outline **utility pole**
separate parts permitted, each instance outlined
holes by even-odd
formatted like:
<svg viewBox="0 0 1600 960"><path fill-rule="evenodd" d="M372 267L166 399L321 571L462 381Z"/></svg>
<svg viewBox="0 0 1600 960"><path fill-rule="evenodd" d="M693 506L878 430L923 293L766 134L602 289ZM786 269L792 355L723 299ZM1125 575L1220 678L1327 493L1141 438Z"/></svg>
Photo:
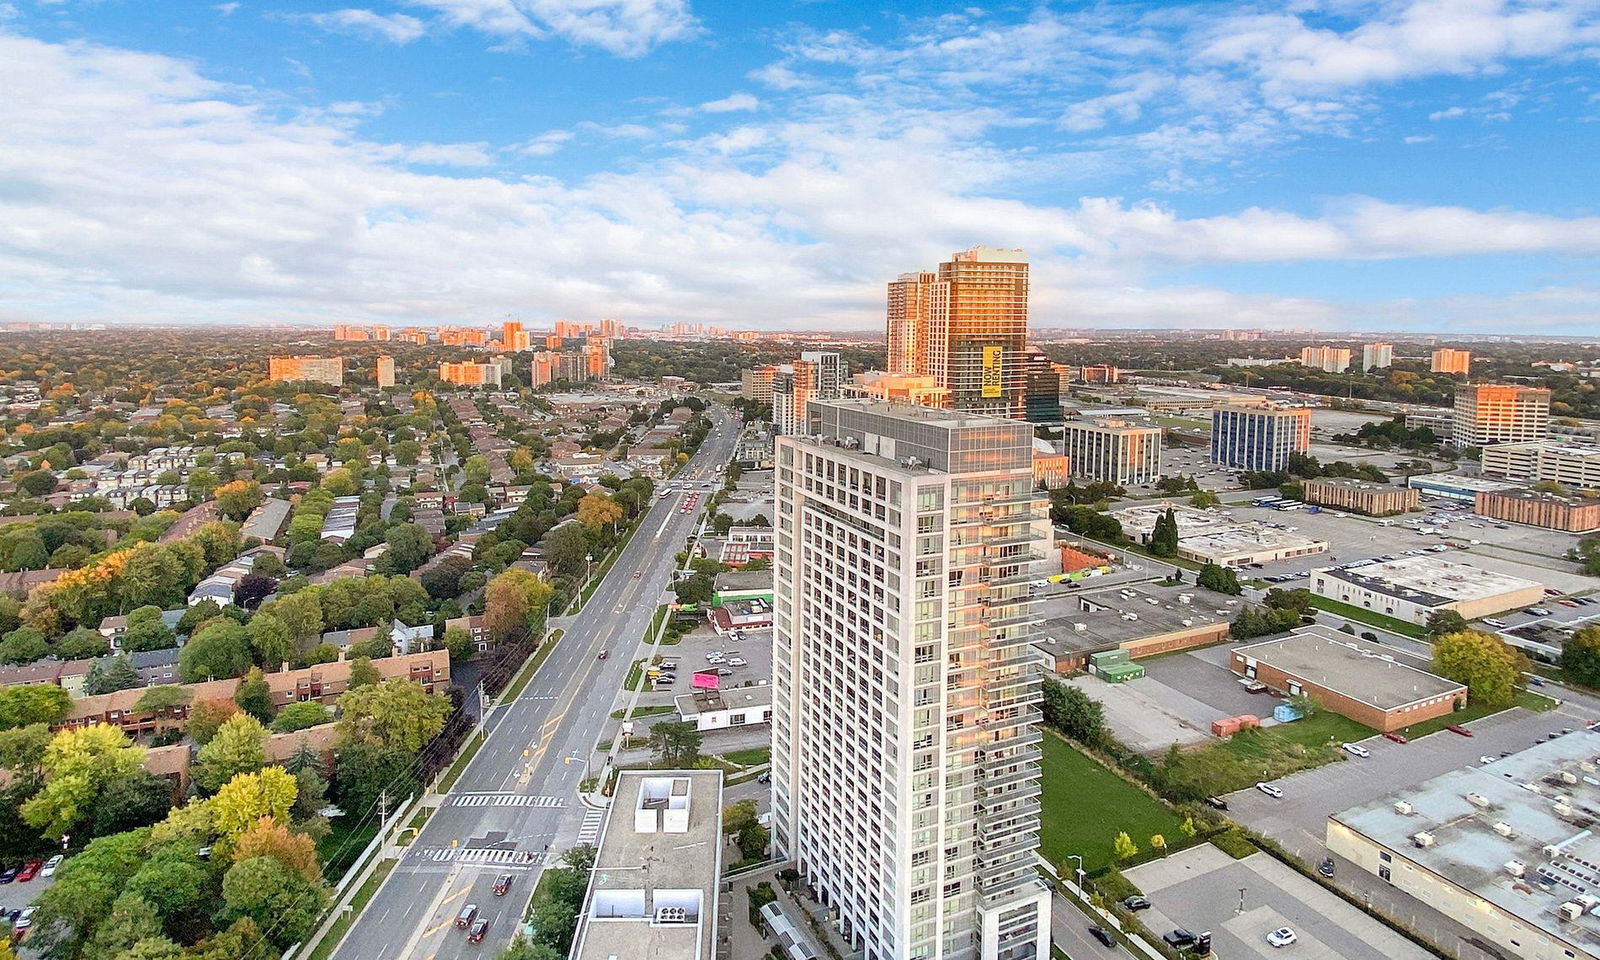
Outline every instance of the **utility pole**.
<svg viewBox="0 0 1600 960"><path fill-rule="evenodd" d="M380 830L380 836L387 834L387 789L380 791L379 801L381 825Z"/></svg>

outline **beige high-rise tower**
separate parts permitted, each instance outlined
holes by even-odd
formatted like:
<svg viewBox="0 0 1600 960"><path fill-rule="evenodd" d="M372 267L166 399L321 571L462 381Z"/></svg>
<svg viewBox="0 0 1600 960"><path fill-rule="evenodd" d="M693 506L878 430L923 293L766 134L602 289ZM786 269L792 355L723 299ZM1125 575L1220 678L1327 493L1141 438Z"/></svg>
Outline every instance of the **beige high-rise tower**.
<svg viewBox="0 0 1600 960"><path fill-rule="evenodd" d="M1024 415L1026 377L1025 361L1028 321L1029 262L1022 251L976 247L953 254L951 261L940 264L937 271L904 274L888 285L887 308L888 364L890 374L929 376L949 391L949 403L953 408L1018 418Z"/></svg>

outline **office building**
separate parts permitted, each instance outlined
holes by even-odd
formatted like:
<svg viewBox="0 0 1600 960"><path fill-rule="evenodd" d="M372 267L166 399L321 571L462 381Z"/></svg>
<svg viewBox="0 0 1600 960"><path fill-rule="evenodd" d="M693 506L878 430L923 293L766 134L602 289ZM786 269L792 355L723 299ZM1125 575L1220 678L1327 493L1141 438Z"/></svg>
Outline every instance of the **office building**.
<svg viewBox="0 0 1600 960"><path fill-rule="evenodd" d="M1012 417L1023 417L1025 405L1024 355L1027 347L1029 263L1022 251L977 247L957 253L934 272L906 273L888 285L887 310L889 373L933 377L937 384L949 390L949 403L955 408Z"/></svg>
<svg viewBox="0 0 1600 960"><path fill-rule="evenodd" d="M1264 409L1227 404L1212 411L1211 446L1211 462L1239 469L1259 471L1279 471L1287 469L1290 454L1307 452L1310 440L1310 410L1303 408L1279 409Z"/></svg>
<svg viewBox="0 0 1600 960"><path fill-rule="evenodd" d="M1439 373L1464 376L1470 374L1471 356L1471 351L1448 348L1441 348L1433 351L1431 357L1430 372Z"/></svg>
<svg viewBox="0 0 1600 960"><path fill-rule="evenodd" d="M1393 359L1393 344L1385 342L1376 342L1362 345L1362 371L1369 371L1377 369L1388 369L1392 367Z"/></svg>
<svg viewBox="0 0 1600 960"><path fill-rule="evenodd" d="M378 388L389 388L395 386L395 368L393 356L381 356L376 359L375 370L375 378Z"/></svg>
<svg viewBox="0 0 1600 960"><path fill-rule="evenodd" d="M717 956L719 880L722 848L722 772L717 770L658 771L626 770L620 772L599 841L589 886L570 955L573 960L713 960Z"/></svg>
<svg viewBox="0 0 1600 960"><path fill-rule="evenodd" d="M1420 493L1416 489L1398 485L1378 483L1352 478L1317 478L1302 481L1303 498L1306 503L1332 507L1372 516L1382 517L1403 513L1420 506Z"/></svg>
<svg viewBox="0 0 1600 960"><path fill-rule="evenodd" d="M1570 495L1525 489L1482 492L1477 494L1474 513L1492 519L1578 534L1600 531L1600 498Z"/></svg>
<svg viewBox="0 0 1600 960"><path fill-rule="evenodd" d="M1325 825L1328 850L1398 892L1468 925L1482 941L1485 954L1528 960L1596 960L1600 955L1600 916L1595 913L1600 882L1600 836L1591 829L1600 800L1593 759L1600 754L1600 732L1579 728L1486 764L1469 764L1377 800L1333 814Z"/></svg>
<svg viewBox="0 0 1600 960"><path fill-rule="evenodd" d="M1600 446L1567 442L1537 442L1497 444L1483 447L1480 462L1480 472L1484 476L1520 483L1556 483L1571 490L1600 490Z"/></svg>
<svg viewBox="0 0 1600 960"><path fill-rule="evenodd" d="M1118 420L1074 420L1063 424L1064 451L1074 477L1126 486L1154 483L1162 474L1162 431L1160 427L1138 425Z"/></svg>
<svg viewBox="0 0 1600 960"><path fill-rule="evenodd" d="M1250 564L1260 564L1324 553L1330 548L1327 542L1294 531L1252 520L1236 520L1225 510L1193 508L1187 505L1162 502L1145 502L1112 513L1129 537L1144 545L1150 544L1157 521L1170 511L1178 528L1178 557L1196 562L1241 567Z"/></svg>
<svg viewBox="0 0 1600 960"><path fill-rule="evenodd" d="M1303 347L1300 354L1301 365L1329 373L1339 373L1348 371L1351 363L1352 349L1328 346Z"/></svg>
<svg viewBox="0 0 1600 960"><path fill-rule="evenodd" d="M1441 610L1453 610L1469 621L1540 602L1543 598L1543 584L1471 565L1425 555L1408 557L1355 568L1334 568L1312 571L1310 589L1316 595L1423 626L1430 615Z"/></svg>
<svg viewBox="0 0 1600 960"><path fill-rule="evenodd" d="M438 372L439 379L447 383L463 386L485 386L500 387L502 369L498 364L492 363L460 362L458 363L444 362L439 365Z"/></svg>
<svg viewBox="0 0 1600 960"><path fill-rule="evenodd" d="M1482 447L1494 444L1546 440L1550 434L1550 412L1551 390L1512 384L1466 384L1457 388L1454 401L1451 441L1457 447Z"/></svg>
<svg viewBox="0 0 1600 960"><path fill-rule="evenodd" d="M1421 411L1410 411L1405 414L1404 424L1408 430L1429 429L1437 441L1449 441L1453 428L1453 410L1440 408Z"/></svg>
<svg viewBox="0 0 1600 960"><path fill-rule="evenodd" d="M814 402L812 436L776 439L777 544L774 593L773 842L833 914L850 948L867 960L1048 958L1050 896L1033 869L1039 823L1039 685L1033 669L1030 583L1049 533L1044 499L1032 491L1032 427L1025 422L867 400Z"/></svg>
<svg viewBox="0 0 1600 960"><path fill-rule="evenodd" d="M1320 623L1296 628L1289 635L1233 648L1229 655L1229 668L1241 677L1262 683L1282 696L1307 696L1320 708L1354 720L1375 730L1390 731L1450 714L1467 702L1467 687L1395 658L1389 647L1345 634Z"/></svg>
<svg viewBox="0 0 1600 960"><path fill-rule="evenodd" d="M1120 382L1120 371L1118 367L1110 365L1080 366L1079 379L1084 383L1114 384Z"/></svg>
<svg viewBox="0 0 1600 960"><path fill-rule="evenodd" d="M270 380L280 382L315 382L335 386L343 386L343 359L338 357L297 356L293 357L275 357L269 357L268 372Z"/></svg>

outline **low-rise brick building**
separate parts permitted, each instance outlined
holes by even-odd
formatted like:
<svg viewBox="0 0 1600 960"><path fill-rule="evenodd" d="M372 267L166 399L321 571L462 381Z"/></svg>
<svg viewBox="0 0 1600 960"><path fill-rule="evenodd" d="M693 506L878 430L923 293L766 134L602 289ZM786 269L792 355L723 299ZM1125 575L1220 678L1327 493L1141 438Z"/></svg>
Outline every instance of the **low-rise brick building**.
<svg viewBox="0 0 1600 960"><path fill-rule="evenodd" d="M1588 533L1600 530L1600 498L1568 495L1524 489L1503 490L1476 494L1474 512L1481 516L1497 520L1534 526L1571 533Z"/></svg>
<svg viewBox="0 0 1600 960"><path fill-rule="evenodd" d="M1421 494L1418 490L1398 485L1379 483L1353 478L1317 478L1302 481L1304 502L1347 510L1371 516L1388 516L1403 513L1419 506Z"/></svg>

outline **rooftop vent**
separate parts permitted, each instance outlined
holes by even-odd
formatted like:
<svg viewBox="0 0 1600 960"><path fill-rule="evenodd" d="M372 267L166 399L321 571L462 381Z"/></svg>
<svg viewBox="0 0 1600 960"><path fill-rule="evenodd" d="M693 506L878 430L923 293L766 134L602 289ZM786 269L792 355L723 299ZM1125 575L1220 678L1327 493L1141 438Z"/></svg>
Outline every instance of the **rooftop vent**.
<svg viewBox="0 0 1600 960"><path fill-rule="evenodd" d="M687 909L681 906L665 906L657 909L655 915L655 921L659 923L682 923L687 921Z"/></svg>
<svg viewBox="0 0 1600 960"><path fill-rule="evenodd" d="M1475 792L1468 792L1466 796L1467 801L1473 805L1480 808L1487 808L1490 804L1489 799Z"/></svg>
<svg viewBox="0 0 1600 960"><path fill-rule="evenodd" d="M1414 845L1419 848L1427 848L1432 846L1436 842L1434 837L1430 832L1422 831L1412 835L1411 839Z"/></svg>
<svg viewBox="0 0 1600 960"><path fill-rule="evenodd" d="M1576 774L1566 770L1562 770L1558 774L1561 781L1569 785L1573 785L1578 782L1578 778Z"/></svg>
<svg viewBox="0 0 1600 960"><path fill-rule="evenodd" d="M1393 806L1396 813L1403 816L1408 816L1414 814L1414 808L1412 804L1407 801L1402 800L1395 802Z"/></svg>
<svg viewBox="0 0 1600 960"><path fill-rule="evenodd" d="M1512 826L1502 821L1494 824L1493 828L1496 833L1501 836L1508 839L1515 838L1516 832Z"/></svg>
<svg viewBox="0 0 1600 960"><path fill-rule="evenodd" d="M1574 813L1574 808L1568 800L1564 798L1559 798L1553 805L1553 812L1557 815L1563 817L1571 817Z"/></svg>
<svg viewBox="0 0 1600 960"><path fill-rule="evenodd" d="M1516 860L1510 860L1504 864L1504 868L1507 874L1513 877L1522 878L1525 874L1526 866L1522 861Z"/></svg>

